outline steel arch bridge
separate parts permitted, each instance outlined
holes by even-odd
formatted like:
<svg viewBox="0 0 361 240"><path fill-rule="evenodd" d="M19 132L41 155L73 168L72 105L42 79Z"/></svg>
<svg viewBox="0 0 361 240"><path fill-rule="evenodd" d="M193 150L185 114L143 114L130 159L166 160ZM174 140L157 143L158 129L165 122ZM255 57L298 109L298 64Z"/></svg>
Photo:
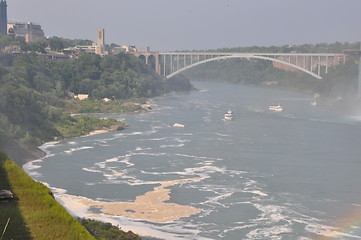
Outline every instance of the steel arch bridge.
<svg viewBox="0 0 361 240"><path fill-rule="evenodd" d="M205 63L222 60L238 58L250 60L253 59L258 59L271 61L275 64L287 66L290 68L297 69L306 73L318 79L322 79L322 76L328 73L329 68L346 62L346 54L328 53L243 53L221 52L143 52L138 52L133 55L135 55L146 62L154 70L159 74L164 76L168 79L184 71Z"/></svg>

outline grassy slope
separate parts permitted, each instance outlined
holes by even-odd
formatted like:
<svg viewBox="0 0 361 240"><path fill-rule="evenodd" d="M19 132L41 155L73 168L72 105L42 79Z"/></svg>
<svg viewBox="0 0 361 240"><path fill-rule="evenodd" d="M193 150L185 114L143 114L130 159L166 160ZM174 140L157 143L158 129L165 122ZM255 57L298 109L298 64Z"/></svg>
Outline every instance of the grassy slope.
<svg viewBox="0 0 361 240"><path fill-rule="evenodd" d="M0 189L9 189L14 193L15 199L11 201L0 201L0 231L2 232L9 217L11 219L3 239L25 240L29 239L42 240L90 240L94 239L86 229L75 219L57 202L53 198L49 189L42 184L35 181L28 176L17 164L12 161L8 160L6 155L0 152Z"/></svg>

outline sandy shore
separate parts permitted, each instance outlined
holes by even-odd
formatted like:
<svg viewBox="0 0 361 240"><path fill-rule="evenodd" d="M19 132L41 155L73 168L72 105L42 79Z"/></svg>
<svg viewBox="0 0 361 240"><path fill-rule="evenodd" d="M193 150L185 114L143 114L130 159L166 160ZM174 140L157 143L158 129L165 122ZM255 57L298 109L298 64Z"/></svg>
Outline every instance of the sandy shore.
<svg viewBox="0 0 361 240"><path fill-rule="evenodd" d="M170 200L170 195L171 191L169 187L185 182L192 181L198 181L203 180L200 178L191 178L187 179L182 179L171 181L160 182L160 186L155 187L153 191L150 191L141 196L137 196L134 202L105 202L95 201L84 197L80 197L64 194L56 195L57 200L71 212L76 215L88 215L88 217L100 217L123 216L134 219L140 220L144 220L156 223L164 223L173 221L200 213L200 210L194 207L181 205L174 203L166 203L164 202ZM94 213L89 210L91 208L97 208L101 213Z"/></svg>
<svg viewBox="0 0 361 240"><path fill-rule="evenodd" d="M111 130L112 129L102 129L100 130L95 130L90 132L89 135L93 135L98 134L105 133Z"/></svg>

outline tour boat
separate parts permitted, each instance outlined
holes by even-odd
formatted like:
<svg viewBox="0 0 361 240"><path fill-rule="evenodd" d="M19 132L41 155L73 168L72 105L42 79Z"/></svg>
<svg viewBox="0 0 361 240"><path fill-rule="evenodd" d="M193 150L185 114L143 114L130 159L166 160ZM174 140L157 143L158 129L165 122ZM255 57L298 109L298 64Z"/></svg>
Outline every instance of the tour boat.
<svg viewBox="0 0 361 240"><path fill-rule="evenodd" d="M278 112L282 112L283 111L283 107L279 104L277 105L270 105L269 108L270 111Z"/></svg>
<svg viewBox="0 0 361 240"><path fill-rule="evenodd" d="M233 120L233 112L230 110L228 110L224 115L224 120Z"/></svg>

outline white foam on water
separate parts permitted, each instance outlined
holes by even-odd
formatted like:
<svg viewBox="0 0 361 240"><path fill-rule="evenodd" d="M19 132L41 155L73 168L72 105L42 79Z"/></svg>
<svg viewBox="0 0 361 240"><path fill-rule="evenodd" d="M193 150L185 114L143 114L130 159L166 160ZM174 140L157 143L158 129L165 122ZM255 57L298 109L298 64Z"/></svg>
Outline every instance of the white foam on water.
<svg viewBox="0 0 361 240"><path fill-rule="evenodd" d="M104 161L100 162L93 164L100 168L103 169L107 168L106 167L106 162Z"/></svg>
<svg viewBox="0 0 361 240"><path fill-rule="evenodd" d="M206 165L212 165L216 162L214 161L204 161L199 164Z"/></svg>
<svg viewBox="0 0 361 240"><path fill-rule="evenodd" d="M166 175L171 175L190 176L198 176L202 179L210 178L210 174L217 173L225 173L227 169L210 165L203 165L203 166L191 168L187 168L182 171L178 171L160 172L153 172L143 171L147 174L156 175L161 175L159 176Z"/></svg>
<svg viewBox="0 0 361 240"><path fill-rule="evenodd" d="M37 165L34 164L41 163L44 161L41 159L37 159L39 160L35 160L31 162L29 162L23 165L23 168L26 172L29 171L36 169L41 168L41 166Z"/></svg>
<svg viewBox="0 0 361 240"><path fill-rule="evenodd" d="M127 153L127 154L120 156L116 157L118 158L118 162L125 164L127 167L131 167L135 165L134 164L130 162L131 158L133 155L133 153Z"/></svg>
<svg viewBox="0 0 361 240"><path fill-rule="evenodd" d="M114 158L107 159L105 162L109 163L110 162L116 162L120 159L118 157L114 157Z"/></svg>
<svg viewBox="0 0 361 240"><path fill-rule="evenodd" d="M77 148L72 148L68 150L64 151L64 153L69 154L70 154L77 151L85 150L89 149L93 149L95 147L88 146L85 146Z"/></svg>
<svg viewBox="0 0 361 240"><path fill-rule="evenodd" d="M229 134L215 133L214 132L215 135L223 137L229 137L230 135Z"/></svg>
<svg viewBox="0 0 361 240"><path fill-rule="evenodd" d="M135 151L142 151L151 150L151 148L148 148L136 147Z"/></svg>
<svg viewBox="0 0 361 240"><path fill-rule="evenodd" d="M295 220L295 222L297 222L302 223L306 225L305 228L306 231L319 235L327 237L332 238L348 237L354 239L361 239L361 236L357 236L349 233L345 233L340 231L335 227L325 225L314 222L307 221L303 220Z"/></svg>
<svg viewBox="0 0 361 240"><path fill-rule="evenodd" d="M92 218L99 221L108 222L115 226L120 226L123 231L131 231L141 236L146 237L153 237L159 239L170 240L184 240L188 239L179 234L167 232L164 231L159 227L154 226L143 222L132 220L122 217L107 218L107 217L94 217ZM200 238L200 240L208 240L205 238ZM187 238L190 239L199 239L195 237L193 238Z"/></svg>
<svg viewBox="0 0 361 240"><path fill-rule="evenodd" d="M61 146L60 141L50 141L52 142L47 142L42 145L39 147L41 150L45 151L49 148L57 146L60 146L60 144Z"/></svg>
<svg viewBox="0 0 361 240"><path fill-rule="evenodd" d="M182 143L179 144L169 145L160 145L160 148L180 148L186 145Z"/></svg>
<svg viewBox="0 0 361 240"><path fill-rule="evenodd" d="M195 134L191 133L176 133L173 135L180 136L192 136Z"/></svg>
<svg viewBox="0 0 361 240"><path fill-rule="evenodd" d="M86 205L82 203L78 199L74 199L73 196L65 194L56 193L54 196L57 201L73 216L83 218L90 218L88 215L88 213L89 207Z"/></svg>
<svg viewBox="0 0 361 240"><path fill-rule="evenodd" d="M57 195L55 194L66 194L67 192L67 190L62 188L51 187L49 184L45 183L42 184L46 185L49 189L50 188L53 193L53 194Z"/></svg>
<svg viewBox="0 0 361 240"><path fill-rule="evenodd" d="M44 162L42 161L44 160L40 159L38 160L37 160L30 162L27 163L22 166L23 170L30 176L34 178L37 178L42 177L42 174L34 170L42 168L41 167L40 165L36 165L36 164Z"/></svg>
<svg viewBox="0 0 361 240"><path fill-rule="evenodd" d="M201 203L203 205L210 205L224 208L228 208L230 207L226 204L221 203L220 201L228 198L232 196L233 194L233 192L228 192L224 193L214 192L218 194L217 196L212 197L208 197L207 200Z"/></svg>
<svg viewBox="0 0 361 240"><path fill-rule="evenodd" d="M292 228L284 226L271 226L273 227L257 229L253 230L246 235L248 238L249 239L260 239L277 240L281 239L282 235L287 233L291 233L292 232Z"/></svg>
<svg viewBox="0 0 361 240"><path fill-rule="evenodd" d="M107 180L114 180L124 176L124 174L125 173L114 170L110 169L111 171L112 172L107 174L103 173L103 176L107 178Z"/></svg>
<svg viewBox="0 0 361 240"><path fill-rule="evenodd" d="M102 171L89 168L82 168L83 171L91 172L96 173L102 173Z"/></svg>
<svg viewBox="0 0 361 240"><path fill-rule="evenodd" d="M216 158L210 157L200 156L185 154L181 154L177 153L179 154L175 154L175 156L178 156L190 158L194 158L196 160L204 160L202 159L210 160L219 161L224 159L220 158Z"/></svg>
<svg viewBox="0 0 361 240"><path fill-rule="evenodd" d="M159 138L154 138L144 139L140 139L137 141L162 141L167 139L167 137L163 137Z"/></svg>
<svg viewBox="0 0 361 240"><path fill-rule="evenodd" d="M282 221L282 220L286 220L286 216L282 214L287 210L284 207L275 205L262 205L257 203L253 205L260 211L261 211L260 217L257 220L258 222L261 221L276 223Z"/></svg>
<svg viewBox="0 0 361 240"><path fill-rule="evenodd" d="M166 153L160 153L162 152L158 153L149 153L142 152L138 153L134 153L131 155L138 156L142 156L140 155L149 156L165 156L168 154Z"/></svg>
<svg viewBox="0 0 361 240"><path fill-rule="evenodd" d="M259 190L251 190L249 191L244 191L242 192L249 193L250 193L264 197L267 197L268 195L268 194L263 192Z"/></svg>

